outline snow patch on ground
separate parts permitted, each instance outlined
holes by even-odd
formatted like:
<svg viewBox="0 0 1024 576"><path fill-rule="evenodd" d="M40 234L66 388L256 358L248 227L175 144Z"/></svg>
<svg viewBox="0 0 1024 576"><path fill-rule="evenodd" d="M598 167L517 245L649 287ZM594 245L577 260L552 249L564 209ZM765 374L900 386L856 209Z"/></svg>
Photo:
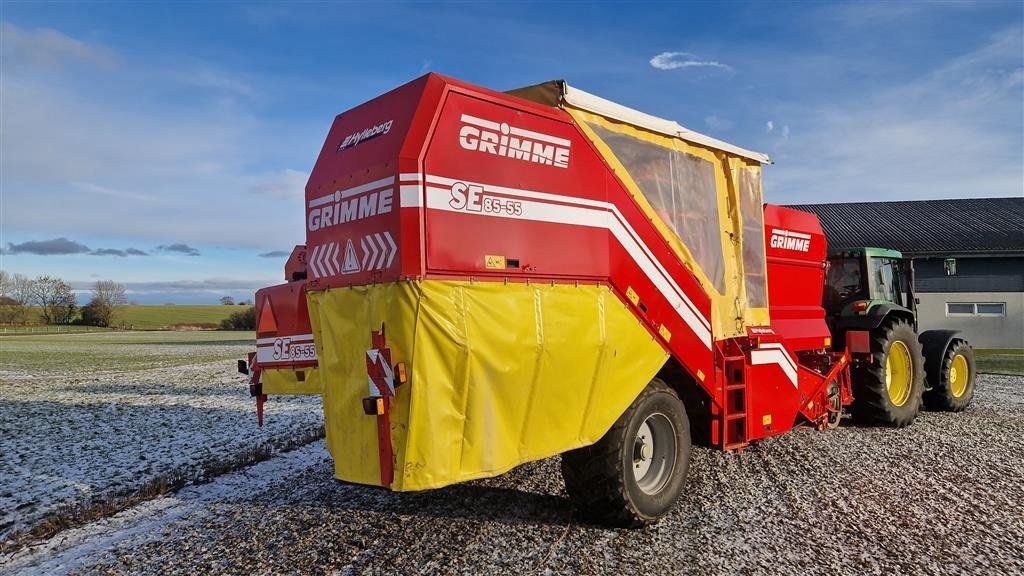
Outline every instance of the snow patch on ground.
<svg viewBox="0 0 1024 576"><path fill-rule="evenodd" d="M230 360L117 371L117 366L96 367L106 372L18 370L16 357L0 376L0 524L0 540L51 515L100 504L162 482L171 485L205 480L210 472L251 458L254 454L294 447L296 439L314 439L322 434L323 419L320 397L271 397L266 406L266 423L263 429L257 428L254 404L242 379ZM175 345L179 360L242 357L252 348L250 343L219 344L200 341L189 347L186 334L174 337L187 343ZM168 345L140 343L131 347L133 358L169 357ZM9 365L7 351L3 364Z"/></svg>
<svg viewBox="0 0 1024 576"><path fill-rule="evenodd" d="M187 515L203 515L207 506L216 502L223 503L247 499L265 489L267 480L287 476L314 466L326 467L329 461L324 442L321 440L236 472L223 475L209 483L185 488L176 493L148 501L110 517L62 532L49 540L0 558L4 570L35 574L66 573L102 559L116 546L136 546L161 539L169 525Z"/></svg>

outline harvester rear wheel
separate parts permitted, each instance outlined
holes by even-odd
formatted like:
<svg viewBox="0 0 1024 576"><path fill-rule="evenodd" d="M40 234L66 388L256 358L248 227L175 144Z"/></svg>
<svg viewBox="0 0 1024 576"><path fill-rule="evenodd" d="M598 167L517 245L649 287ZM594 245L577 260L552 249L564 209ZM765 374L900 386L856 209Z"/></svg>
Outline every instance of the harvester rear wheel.
<svg viewBox="0 0 1024 576"><path fill-rule="evenodd" d="M912 424L920 410L925 377L922 347L913 328L905 320L894 320L873 331L871 345L873 362L855 366L851 373L854 399L851 411L857 420L868 423L902 427Z"/></svg>
<svg viewBox="0 0 1024 576"><path fill-rule="evenodd" d="M691 444L688 419L683 404L675 392L659 379L653 379L603 437L593 445L562 454L562 471L568 494L582 514L591 520L616 526L633 527L653 522L666 514L675 503L684 486L690 460Z"/></svg>
<svg viewBox="0 0 1024 576"><path fill-rule="evenodd" d="M938 374L928 374L932 388L924 393L924 402L927 409L957 412L964 410L973 398L975 387L976 366L972 347L962 340L955 340L947 349L938 364Z"/></svg>

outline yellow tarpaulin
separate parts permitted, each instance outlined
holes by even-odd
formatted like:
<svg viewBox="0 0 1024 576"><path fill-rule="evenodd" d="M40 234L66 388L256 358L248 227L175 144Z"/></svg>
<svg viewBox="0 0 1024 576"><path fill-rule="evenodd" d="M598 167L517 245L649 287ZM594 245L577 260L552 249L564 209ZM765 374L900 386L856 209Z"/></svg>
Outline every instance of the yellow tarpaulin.
<svg viewBox="0 0 1024 576"><path fill-rule="evenodd" d="M395 471L394 490L420 490L500 474L518 465L596 442L606 431L668 359L665 350L607 287L493 282L417 281L312 291L307 294L323 384L328 447L334 459L337 479L367 484L380 484L376 417L364 414L361 399L370 395L364 355L371 346L371 331L384 327L393 362L406 362L410 381L398 387L392 403L391 430Z"/></svg>
<svg viewBox="0 0 1024 576"><path fill-rule="evenodd" d="M261 374L262 382L262 390L264 394L279 395L319 395L322 391L321 381L318 373L318 369L314 367L304 367L300 368L284 368L280 369L268 368L263 369Z"/></svg>

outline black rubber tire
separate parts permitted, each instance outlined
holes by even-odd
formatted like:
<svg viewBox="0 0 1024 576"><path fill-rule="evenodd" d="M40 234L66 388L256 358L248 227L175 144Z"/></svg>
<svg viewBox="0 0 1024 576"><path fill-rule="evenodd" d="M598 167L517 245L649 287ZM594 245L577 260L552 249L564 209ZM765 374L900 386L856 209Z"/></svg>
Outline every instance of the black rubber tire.
<svg viewBox="0 0 1024 576"><path fill-rule="evenodd" d="M871 347L874 362L855 365L851 372L852 388L854 399L850 412L858 422L864 423L900 427L905 427L913 422L921 408L925 377L922 347L912 326L904 320L895 320L883 324L872 332ZM912 368L911 388L909 396L902 406L898 406L893 403L886 388L886 364L891 346L897 340L902 341L910 353Z"/></svg>
<svg viewBox="0 0 1024 576"><path fill-rule="evenodd" d="M594 522L619 527L638 527L654 522L663 516L673 507L684 487L692 450L688 418L683 404L676 393L658 378L651 381L605 435L596 444L567 452L562 455L562 472L568 494L583 517ZM648 494L639 488L633 473L633 442L642 423L651 415L657 413L664 414L674 427L676 442L675 464L664 487L654 494Z"/></svg>
<svg viewBox="0 0 1024 576"><path fill-rule="evenodd" d="M963 411L970 403L974 396L976 381L976 365L972 347L963 340L954 340L944 353L940 361L936 363L938 370L937 374L928 373L928 379L931 389L925 392L923 397L926 409L956 412ZM953 394L950 384L950 371L954 359L957 355L961 355L965 358L968 368L968 381L964 391L959 398Z"/></svg>

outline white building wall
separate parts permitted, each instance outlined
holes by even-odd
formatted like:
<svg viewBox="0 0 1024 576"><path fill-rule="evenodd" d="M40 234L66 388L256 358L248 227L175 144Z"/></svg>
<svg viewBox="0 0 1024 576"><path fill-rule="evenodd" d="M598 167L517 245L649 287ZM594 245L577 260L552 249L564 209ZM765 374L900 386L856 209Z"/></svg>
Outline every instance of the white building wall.
<svg viewBox="0 0 1024 576"><path fill-rule="evenodd" d="M918 293L918 318L920 331L932 329L950 329L961 330L968 341L976 348L1024 348L1024 292L958 292L956 293ZM961 303L1005 303L1006 312L1005 316L974 316L968 317L947 315L946 302Z"/></svg>

